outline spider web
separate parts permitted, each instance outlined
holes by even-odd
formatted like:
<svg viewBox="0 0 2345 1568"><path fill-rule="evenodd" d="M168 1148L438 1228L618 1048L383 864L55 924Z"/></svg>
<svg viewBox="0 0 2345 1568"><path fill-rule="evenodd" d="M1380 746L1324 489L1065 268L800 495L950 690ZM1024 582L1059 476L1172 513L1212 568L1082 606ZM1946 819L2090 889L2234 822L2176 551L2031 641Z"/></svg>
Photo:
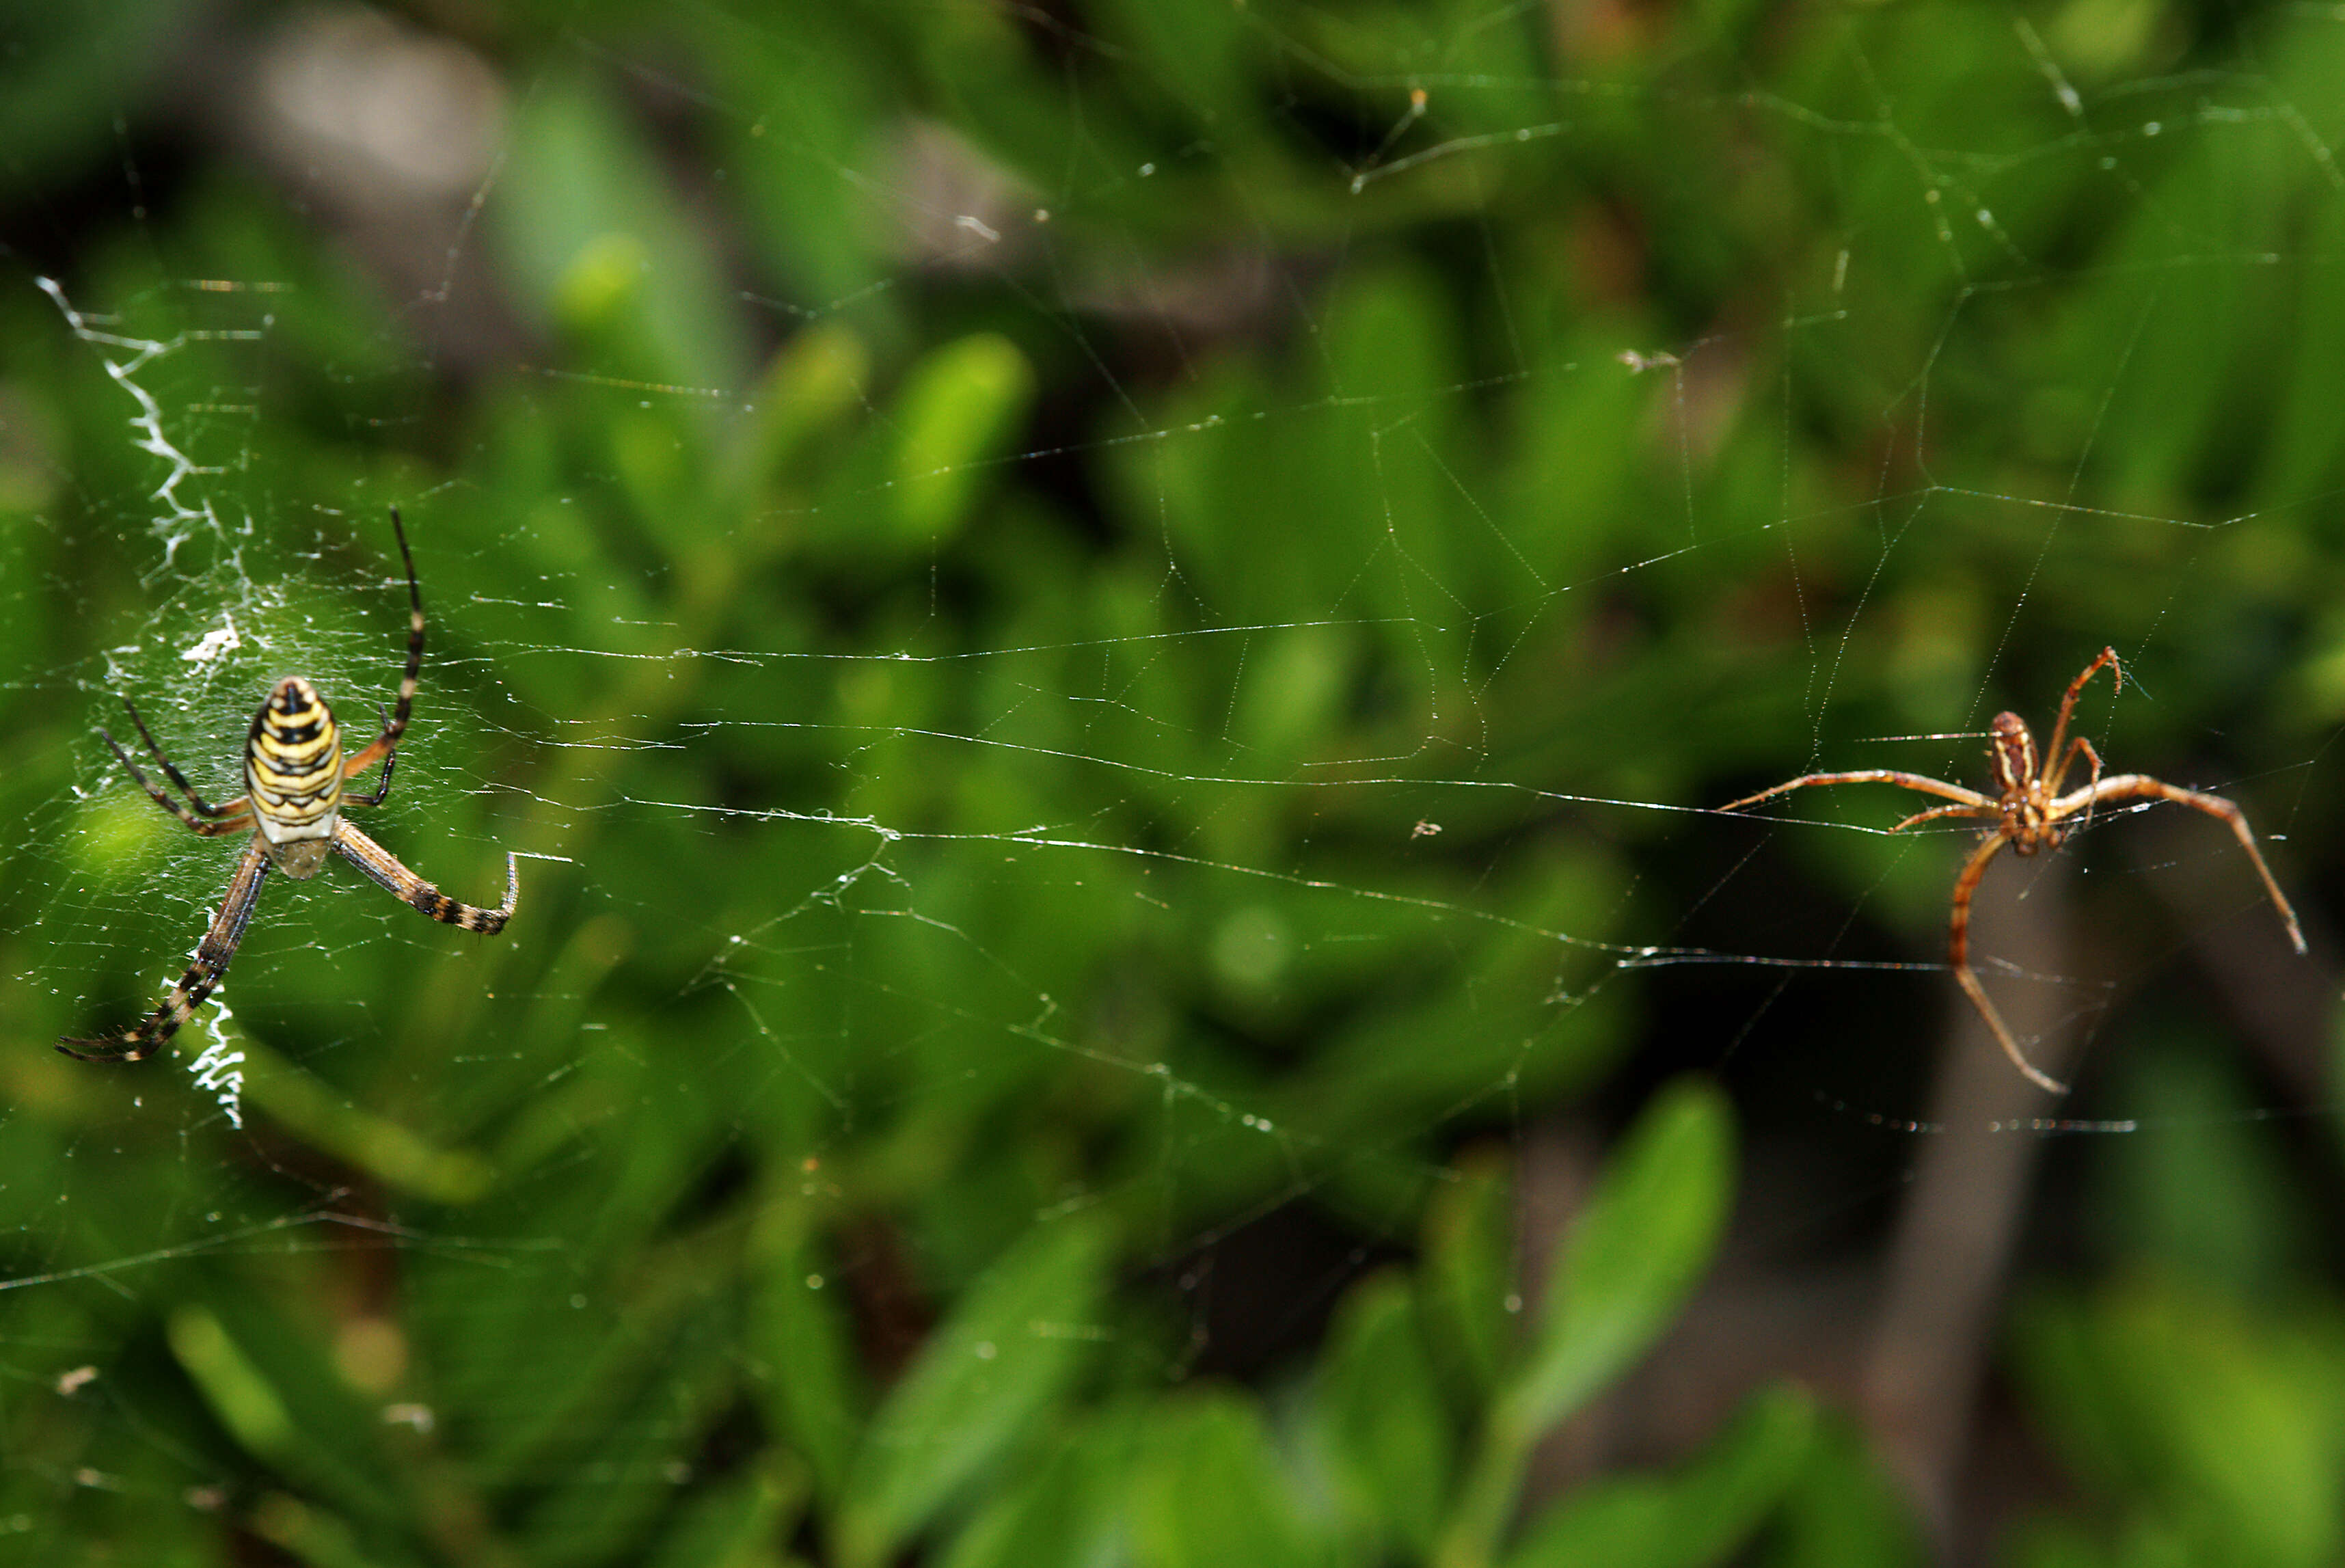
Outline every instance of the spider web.
<svg viewBox="0 0 2345 1568"><path fill-rule="evenodd" d="M2209 824L2109 812L2057 860L1998 864L1982 904L1981 972L2086 1085L2072 1106L1947 1095L1932 1064L1963 1017L1938 955L1964 830L1886 834L1913 806L1885 789L1795 796L1754 823L1708 808L1805 769L1895 767L1979 786L1978 736L2003 705L2045 726L2065 682L2106 643L2127 674L2077 710L2104 758L2241 799L2318 939L2326 749L2345 699L2318 546L2337 494L2316 376L2342 181L2330 16L2305 9L2203 40L2161 12L2107 31L2014 15L1724 15L1655 58L1641 14L1435 11L1371 23L1255 5L1183 41L1139 15L973 10L788 26L716 5L663 40L577 12L546 52L515 62L371 13L316 10L252 25L249 77L212 70L207 136L255 166L147 210L153 146L126 127L96 188L106 248L63 206L18 253L0 582L6 597L15 1135L62 1186L9 1183L24 1379L68 1377L108 1306L168 1303L178 1355L273 1278L337 1277L336 1366L398 1425L451 1419L594 1540L597 1476L632 1494L683 1485L709 1446L701 1369L756 1353L613 1268L614 1230L652 1223L678 1257L844 1191L865 1211L805 1272L895 1328L1049 1216L1115 1214L1188 1332L1130 1349L1139 1379L1264 1373L1311 1336L1486 1142L1530 1166L1690 1065L1730 1084L1774 1182L1744 1221L1802 1258L1877 1220L1931 1132L2121 1132L2157 1146L2320 1098L2325 948L2297 973L2232 840ZM96 738L127 695L200 792L227 798L258 695L302 673L360 733L396 687L405 608L386 511L406 514L432 627L417 713L371 834L452 897L493 904L503 851L523 855L521 912L495 940L435 927L338 865L308 884L273 878L223 989L162 1062L111 1072L47 1059L47 1039L128 1023L161 997L216 911L232 854L155 811ZM73 1483L216 1502L222 1478L185 1416L122 1402ZM547 1438L565 1360L614 1339L697 1369L606 1420L624 1440L594 1456ZM401 1315L429 1331L442 1400L413 1400ZM967 58L862 74L929 25ZM548 1369L500 1382L487 1364L526 1322ZM987 1150L1055 1126L1032 1169ZM141 113L144 89L108 79L107 112ZM1681 147L1639 179L1637 137Z"/></svg>

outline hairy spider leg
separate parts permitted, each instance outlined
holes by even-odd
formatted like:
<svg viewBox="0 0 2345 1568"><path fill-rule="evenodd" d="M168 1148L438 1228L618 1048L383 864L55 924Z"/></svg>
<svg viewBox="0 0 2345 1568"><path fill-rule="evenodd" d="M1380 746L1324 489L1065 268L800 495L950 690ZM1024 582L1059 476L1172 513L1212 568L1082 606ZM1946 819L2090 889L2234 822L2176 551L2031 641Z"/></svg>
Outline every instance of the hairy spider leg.
<svg viewBox="0 0 2345 1568"><path fill-rule="evenodd" d="M2114 692L2122 692L2124 677L2122 666L2113 647L2107 647L2073 680L2065 695L2046 758L2057 761L2042 782L2046 794L2057 794L2079 750L2091 760L2090 782L2097 785L2102 776L2102 761L2087 738L2078 736L2063 755L2061 748L2076 704L2085 686L2104 666L2111 670ZM2085 823L2089 826L2092 813L2089 800L2086 809Z"/></svg>
<svg viewBox="0 0 2345 1568"><path fill-rule="evenodd" d="M381 769L374 791L365 795L345 792L342 797L342 805L378 806L387 798L396 759L396 748L385 748L382 751ZM389 721L379 703L379 716L383 716L386 728ZM352 775L346 764L344 776L346 779ZM371 746L367 750L371 751L375 748Z"/></svg>
<svg viewBox="0 0 2345 1568"><path fill-rule="evenodd" d="M1870 769L1854 771L1807 775L1719 807L1720 811L1731 811L1792 790L1806 787L1853 782L1878 782L1893 784L1957 801L1971 807L1995 807L1997 803L1993 798L1940 780L1908 772L1885 769Z"/></svg>
<svg viewBox="0 0 2345 1568"><path fill-rule="evenodd" d="M2283 921L2297 952L2305 953L2307 947L2297 915L2262 858L2241 809L2225 798L2186 789L2144 775L2129 774L2109 777L2054 801L2052 810L2061 817L2101 801L2131 799L2163 799L2188 806L2221 820L2228 825L2249 856Z"/></svg>
<svg viewBox="0 0 2345 1568"><path fill-rule="evenodd" d="M1929 809L1903 820L1888 830L1891 834L1932 820L1950 818L1974 818L1999 815L1999 809L1993 802L1978 806L1964 804Z"/></svg>
<svg viewBox="0 0 2345 1568"><path fill-rule="evenodd" d="M242 855L219 911L202 940L193 961L165 1003L145 1021L121 1034L99 1039L62 1039L56 1048L61 1053L87 1062L132 1063L143 1060L165 1044L208 998L233 958L270 867L266 840L255 832Z"/></svg>
<svg viewBox="0 0 2345 1568"><path fill-rule="evenodd" d="M126 698L126 704L145 744L168 777L186 797L185 801L168 796L157 789L110 733L101 727L99 732L118 761L151 799L200 836L218 836L249 828L249 800L242 796L216 808L196 792L156 744L137 712Z"/></svg>
<svg viewBox="0 0 2345 1568"><path fill-rule="evenodd" d="M1950 929L1949 962L1958 983L1989 1026L2009 1059L2027 1079L2054 1095L2066 1095L2068 1087L2029 1063L1968 963L1968 929L1972 898L1991 860L2011 840L2000 831L1987 836L1968 859L1954 886Z"/></svg>
<svg viewBox="0 0 2345 1568"><path fill-rule="evenodd" d="M2113 647L2106 647L2072 682L2064 697L2046 755L2046 759L2059 758L2074 708L2084 687L2094 675L2106 667L2111 670L2115 691L2121 691L2124 684L2122 667ZM2051 787L2056 789L2056 779L2066 769L2064 761L2059 771L2051 776Z"/></svg>
<svg viewBox="0 0 2345 1568"><path fill-rule="evenodd" d="M2078 737L2069 742L2066 755L2044 780L2046 794L2056 794L2076 757L2080 753L2089 759L2091 765L2090 779L2093 783L2098 783L2102 773L2102 762L2091 742L2084 737Z"/></svg>
<svg viewBox="0 0 2345 1568"><path fill-rule="evenodd" d="M199 792L196 791L153 738L131 700L126 695L123 699L127 712L146 748L162 769L168 779L199 814L209 819L242 816L249 812L249 799L241 796L217 806L208 803ZM146 781L101 726L100 732L126 767L143 786ZM150 797L162 800L149 787ZM186 818L175 809L174 814Z"/></svg>
<svg viewBox="0 0 2345 1568"><path fill-rule="evenodd" d="M411 602L411 616L406 661L393 714L386 720L377 739L344 761L342 778L355 778L381 758L383 761L382 774L373 796L350 796L352 802L371 806L379 805L387 794L395 748L408 723L420 678L421 665L425 645L425 617L414 564L399 510L394 505L390 512L406 573Z"/></svg>
<svg viewBox="0 0 2345 1568"><path fill-rule="evenodd" d="M408 870L378 843L345 819L337 819L332 840L335 850L374 881L427 916L440 921L485 934L497 932L507 923L517 905L517 856L508 853L508 886L503 905L494 909L481 909L451 898Z"/></svg>

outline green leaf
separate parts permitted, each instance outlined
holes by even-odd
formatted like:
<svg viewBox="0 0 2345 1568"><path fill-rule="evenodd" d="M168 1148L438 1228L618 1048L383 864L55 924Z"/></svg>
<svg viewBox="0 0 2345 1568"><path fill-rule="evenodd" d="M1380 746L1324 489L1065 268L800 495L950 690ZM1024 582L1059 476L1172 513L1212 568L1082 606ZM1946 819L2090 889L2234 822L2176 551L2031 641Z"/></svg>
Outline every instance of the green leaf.
<svg viewBox="0 0 2345 1568"><path fill-rule="evenodd" d="M745 379L740 334L728 324L723 275L705 228L687 219L639 125L604 85L584 75L547 81L515 106L507 166L518 185L495 209L494 232L521 309L547 317L588 347L604 370L702 385L736 385Z"/></svg>
<svg viewBox="0 0 2345 1568"><path fill-rule="evenodd" d="M1631 1364L1666 1328L1707 1267L1730 1208L1734 1156L1731 1112L1722 1094L1706 1081L1685 1077L1661 1089L1614 1154L1558 1257L1528 1356L1499 1391L1469 1478L1436 1559L1447 1568L1478 1568L1488 1561L1513 1511L1532 1446L1544 1432L1579 1408Z"/></svg>
<svg viewBox="0 0 2345 1568"><path fill-rule="evenodd" d="M1471 1150L1457 1161L1453 1179L1436 1186L1425 1217L1422 1246L1426 1257L1422 1290L1430 1346L1438 1369L1461 1408L1481 1410L1497 1384L1510 1324L1507 1304L1514 1294L1511 1194L1505 1163L1490 1150Z"/></svg>
<svg viewBox="0 0 2345 1568"><path fill-rule="evenodd" d="M1640 1355L1670 1322L1710 1262L1731 1204L1734 1154L1731 1111L1721 1093L1704 1080L1682 1079L1662 1089L1616 1153L1557 1260L1528 1362L1506 1396L1508 1416L1536 1434L1571 1414Z"/></svg>
<svg viewBox="0 0 2345 1568"><path fill-rule="evenodd" d="M394 1189L441 1203L459 1205L477 1202L490 1191L498 1173L484 1156L469 1149L440 1147L401 1124L344 1101L320 1080L240 1030L236 1047L246 1054L246 1098L314 1147L332 1153Z"/></svg>
<svg viewBox="0 0 2345 1568"><path fill-rule="evenodd" d="M648 1562L645 1568L751 1568L775 1562L775 1543L787 1534L792 1517L804 1502L807 1487L803 1470L767 1462L739 1475L731 1476L685 1502Z"/></svg>
<svg viewBox="0 0 2345 1568"><path fill-rule="evenodd" d="M817 1495L827 1502L840 1494L852 1457L851 1445L868 1409L868 1393L858 1375L852 1328L841 1288L826 1251L812 1236L811 1203L799 1196L777 1196L764 1208L752 1239L757 1282L749 1298L746 1338L769 1372L757 1380L756 1388L766 1420L809 1466Z"/></svg>
<svg viewBox="0 0 2345 1568"><path fill-rule="evenodd" d="M1365 1544L1384 1552L1404 1547L1409 1556L1421 1556L1433 1542L1454 1462L1455 1440L1426 1345L1424 1321L1406 1278L1389 1272L1355 1287L1337 1310L1321 1374L1317 1411L1342 1510Z"/></svg>
<svg viewBox="0 0 2345 1568"><path fill-rule="evenodd" d="M980 332L939 349L914 369L893 412L900 435L892 458L897 517L906 537L925 542L947 536L959 528L989 469L988 463L1016 427L1033 394L1036 375L1025 357L1007 337Z"/></svg>
<svg viewBox="0 0 2345 1568"><path fill-rule="evenodd" d="M1882 1469L1868 1440L1848 1420L1827 1417L1817 1420L1800 1472L1787 1489L1768 1534L1767 1562L1771 1568L1919 1568L1933 1560L1900 1489Z"/></svg>
<svg viewBox="0 0 2345 1568"><path fill-rule="evenodd" d="M1599 1563L1621 1568L1692 1568L1724 1561L1740 1550L1783 1495L1807 1455L1814 1428L1815 1406L1803 1390L1779 1385L1755 1394L1704 1453L1673 1474L1623 1477L1598 1481L1558 1501L1532 1529L1524 1545L1508 1558L1509 1568L1558 1568Z"/></svg>
<svg viewBox="0 0 2345 1568"><path fill-rule="evenodd" d="M1102 1222L1078 1216L1039 1226L1020 1240L967 1295L885 1401L857 1457L838 1518L839 1560L852 1565L883 1562L931 1518L941 1504L1030 1431L1072 1381L1090 1347L1101 1338L1095 1319L1109 1254L1110 1235Z"/></svg>
<svg viewBox="0 0 2345 1568"><path fill-rule="evenodd" d="M1122 1500L1129 1457L1106 1421L1093 1420L1041 1462L1034 1463L1018 1484L980 1510L942 1556L942 1568L1052 1568L1099 1561L1106 1554L1102 1539L1119 1526L1115 1505Z"/></svg>
<svg viewBox="0 0 2345 1568"><path fill-rule="evenodd" d="M2333 1325L2253 1315L2236 1300L2178 1277L2144 1276L2108 1286L2088 1299L2049 1295L2031 1304L2017 1320L2018 1366L2038 1415L2075 1471L2148 1502L2145 1513L2178 1530L2198 1557L2278 1565L2334 1562L2339 1553L2345 1453L2345 1369Z"/></svg>
<svg viewBox="0 0 2345 1568"><path fill-rule="evenodd" d="M168 1322L168 1340L175 1356L205 1396L213 1412L248 1451L265 1460L283 1461L293 1455L300 1437L289 1410L261 1370L241 1351L214 1312L192 1302L175 1309Z"/></svg>
<svg viewBox="0 0 2345 1568"><path fill-rule="evenodd" d="M320 1499L320 1521L338 1517L329 1508L357 1514L378 1529L409 1512L401 1473L385 1473L380 1423L307 1343L232 1289L225 1294L220 1309L194 1300L174 1308L165 1324L168 1347L218 1420L252 1458L296 1480Z"/></svg>
<svg viewBox="0 0 2345 1568"><path fill-rule="evenodd" d="M744 473L758 481L774 481L826 435L835 440L858 406L870 375L869 349L858 336L841 322L826 322L797 334L774 355L757 386L754 414L737 459Z"/></svg>
<svg viewBox="0 0 2345 1568"><path fill-rule="evenodd" d="M1158 1406L1159 1426L1148 1440L1148 1455L1133 1486L1132 1557L1142 1568L1218 1568L1235 1563L1250 1568L1304 1568L1324 1559L1311 1537L1258 1407L1251 1399L1229 1390L1218 1390Z"/></svg>

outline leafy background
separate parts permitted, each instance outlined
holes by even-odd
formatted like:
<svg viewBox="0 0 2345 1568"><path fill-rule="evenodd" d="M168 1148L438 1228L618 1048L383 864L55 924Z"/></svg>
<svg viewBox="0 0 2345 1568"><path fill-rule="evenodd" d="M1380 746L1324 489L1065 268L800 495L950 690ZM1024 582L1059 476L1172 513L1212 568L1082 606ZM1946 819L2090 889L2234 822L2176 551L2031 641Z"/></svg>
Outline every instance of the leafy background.
<svg viewBox="0 0 2345 1568"><path fill-rule="evenodd" d="M2345 30L2317 6L1228 5L195 7L154 0L1 19L7 263L0 280L0 1060L7 1529L44 1561L402 1563L2330 1563L2345 1553L2345 1314L2333 1258L2331 745L2345 703L2338 555ZM524 855L522 913L497 940L431 928L347 873L271 886L215 1017L246 1063L240 1128L169 1060L109 1072L46 1050L147 1008L215 907L228 862L135 793L94 734L130 694L203 789L225 795L257 692L299 670L355 724L396 677L391 504L407 514L435 621L421 708L371 831L458 897L488 895L502 849ZM2011 1079L1936 966L1959 836L1891 836L1885 790L1793 799L1770 825L1700 810L1812 767L1896 766L1972 781L1988 715L2043 712L2105 644L2127 672L2078 710L2110 765L2225 790L2248 807L2316 941L2292 960L2228 836L2198 818L2104 820L2054 862L2002 865L1981 908L1990 984L2080 1089L2056 1105Z"/></svg>

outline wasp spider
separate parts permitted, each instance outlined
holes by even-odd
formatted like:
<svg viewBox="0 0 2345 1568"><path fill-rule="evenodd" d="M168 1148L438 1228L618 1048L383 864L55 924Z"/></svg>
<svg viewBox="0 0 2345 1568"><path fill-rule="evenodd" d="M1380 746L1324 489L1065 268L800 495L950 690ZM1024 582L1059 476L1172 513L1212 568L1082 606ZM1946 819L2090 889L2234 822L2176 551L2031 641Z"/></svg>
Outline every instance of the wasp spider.
<svg viewBox="0 0 2345 1568"><path fill-rule="evenodd" d="M388 795L398 742L409 720L425 642L425 619L413 561L398 510L391 515L406 571L411 605L407 658L396 704L374 742L345 759L341 730L311 682L295 676L278 680L253 719L245 749L246 795L218 806L207 803L158 747L131 703L125 701L141 740L185 802L159 790L107 731L99 732L129 775L157 804L204 837L252 831L220 909L185 973L164 1003L147 1019L126 1032L100 1039L63 1039L56 1048L72 1057L98 1062L136 1062L154 1054L198 1009L216 988L237 949L271 866L298 881L316 875L330 848L393 894L431 919L485 934L501 931L515 910L518 860L508 854L508 886L502 905L484 910L452 900L417 876L340 813L345 805L378 806ZM372 794L344 793L344 783L381 759L381 773Z"/></svg>

